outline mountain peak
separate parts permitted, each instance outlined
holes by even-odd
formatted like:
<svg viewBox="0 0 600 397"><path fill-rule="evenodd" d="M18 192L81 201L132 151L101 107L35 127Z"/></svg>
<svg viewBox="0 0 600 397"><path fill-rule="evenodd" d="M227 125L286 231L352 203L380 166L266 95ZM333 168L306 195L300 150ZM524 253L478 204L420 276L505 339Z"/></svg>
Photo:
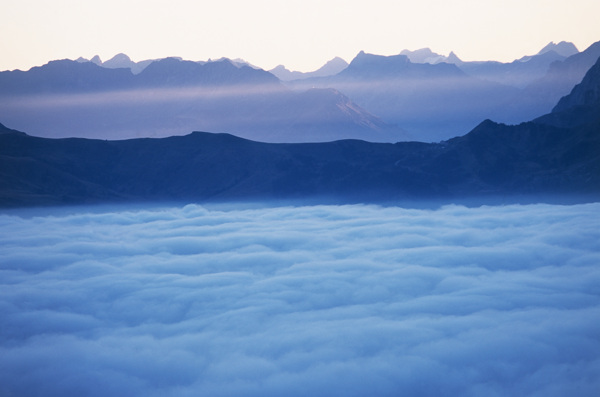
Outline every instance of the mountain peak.
<svg viewBox="0 0 600 397"><path fill-rule="evenodd" d="M117 53L113 58L103 63L112 62L132 62L132 60L130 58L130 57L123 53Z"/></svg>
<svg viewBox="0 0 600 397"><path fill-rule="evenodd" d="M332 68L340 68L342 69L348 66L348 64L345 60L337 56L330 60L318 70L322 70Z"/></svg>
<svg viewBox="0 0 600 397"><path fill-rule="evenodd" d="M132 68L135 64L126 54L120 53L112 58L102 63L102 66L108 68Z"/></svg>
<svg viewBox="0 0 600 397"><path fill-rule="evenodd" d="M270 72L274 74L279 73L290 73L292 72L288 69L282 64L281 64L270 70Z"/></svg>
<svg viewBox="0 0 600 397"><path fill-rule="evenodd" d="M459 64L459 65L463 63L463 61L452 51L451 51L446 60L447 63Z"/></svg>
<svg viewBox="0 0 600 397"><path fill-rule="evenodd" d="M97 65L101 66L103 62L102 62L101 58L97 55L96 55L89 61L96 64Z"/></svg>
<svg viewBox="0 0 600 397"><path fill-rule="evenodd" d="M579 53L579 51L573 43L564 41L562 41L557 44L552 41L539 51L537 55L541 55L547 52L553 51L562 56L567 57Z"/></svg>

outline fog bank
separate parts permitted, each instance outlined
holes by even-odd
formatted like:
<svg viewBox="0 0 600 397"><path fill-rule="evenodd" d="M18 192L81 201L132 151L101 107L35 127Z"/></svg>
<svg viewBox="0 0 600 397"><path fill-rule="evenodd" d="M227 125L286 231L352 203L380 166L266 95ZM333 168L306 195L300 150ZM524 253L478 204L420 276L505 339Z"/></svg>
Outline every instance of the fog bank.
<svg viewBox="0 0 600 397"><path fill-rule="evenodd" d="M126 396L399 396L509 396L595 396L600 388L600 203L566 206L538 204L471 208L450 205L436 210L357 205L256 208L235 209L197 206L86 212L78 210L23 216L13 212L0 217L0 395Z"/></svg>

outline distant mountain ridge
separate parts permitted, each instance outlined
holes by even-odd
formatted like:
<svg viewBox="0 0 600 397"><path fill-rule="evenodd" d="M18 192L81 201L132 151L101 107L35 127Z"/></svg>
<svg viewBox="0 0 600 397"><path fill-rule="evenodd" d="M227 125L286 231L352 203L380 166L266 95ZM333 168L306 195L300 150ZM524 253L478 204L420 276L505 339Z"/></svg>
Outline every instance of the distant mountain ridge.
<svg viewBox="0 0 600 397"><path fill-rule="evenodd" d="M412 63L427 63L434 64L443 62L448 63L460 64L462 61L452 51L447 57L440 54L434 52L429 48L424 48L420 49L411 51L406 49L401 51L399 55L404 55L408 57Z"/></svg>
<svg viewBox="0 0 600 397"><path fill-rule="evenodd" d="M312 90L308 93L297 93L283 86L276 77L265 71L225 60L201 63L171 58L151 62L140 74L133 74L130 69L98 67L94 62L54 61L26 72L18 71L0 72L0 119L23 130L27 130L37 135L55 137L74 136L119 139L147 136L151 133L160 136L180 135L198 129L232 133L258 140L281 142L318 141L347 138L387 141L405 140L409 136L401 129L387 125L349 100L331 90Z"/></svg>
<svg viewBox="0 0 600 397"><path fill-rule="evenodd" d="M536 119L535 122L559 127L568 127L579 126L587 124L599 117L600 105L600 56L598 60L588 71L581 82L574 87L569 95L562 97L553 109L551 113Z"/></svg>
<svg viewBox="0 0 600 397"><path fill-rule="evenodd" d="M600 42L596 42L583 51L575 54L563 60L551 63L546 73L523 89L519 96L515 98L508 104L503 113L499 114L496 120L508 123L516 123L528 119L539 117L550 112L561 98L569 94L575 85L581 82L586 73L596 62L600 56Z"/></svg>
<svg viewBox="0 0 600 397"><path fill-rule="evenodd" d="M471 77L456 65L442 62L434 64L411 62L407 55L384 56L360 52L343 71L334 76L295 81L292 86L300 90L307 87L334 88L342 92L363 108L390 124L398 125L412 133L416 140L428 142L444 140L469 130L482 120L488 118L493 118L495 109L501 108L518 94L518 89Z"/></svg>
<svg viewBox="0 0 600 397"><path fill-rule="evenodd" d="M433 74L448 76L446 75L463 76L464 74L459 68L454 65L445 63L435 64L421 64L411 62L408 56L404 55L399 55L385 56L366 53L362 50L352 61L347 68L338 74L343 77L347 76L352 78L356 76L374 78L391 75L396 77L399 72L409 73L400 77L418 78L423 77L429 77Z"/></svg>
<svg viewBox="0 0 600 397"><path fill-rule="evenodd" d="M579 51L573 43L569 42L562 41L558 43L551 42L539 51L538 56L547 52L553 51L557 53L562 56L567 57L577 54Z"/></svg>
<svg viewBox="0 0 600 397"><path fill-rule="evenodd" d="M99 56L95 56L90 60L82 58L77 59L78 62L90 62L94 63L99 66L106 68L114 69L121 68L125 68L130 69L133 74L138 74L142 72L147 66L153 62L158 61L153 59L136 62L132 61L126 54L120 53L112 58L106 61L102 62Z"/></svg>
<svg viewBox="0 0 600 397"><path fill-rule="evenodd" d="M92 60L56 61L25 71L0 72L0 118L8 124L35 134L55 137L76 136L121 139L145 136L181 135L191 130L203 130L232 133L250 139L273 142L301 142L348 138L391 142L412 139L425 142L436 142L460 135L476 126L483 118L513 124L543 116L579 82L600 54L600 46L596 43L580 53L571 42L550 43L534 55L522 57L510 63L488 62L463 62L452 52L447 58L427 48L414 51L403 50L399 55L385 56L361 52L348 64L337 57L316 72L295 74L282 67L275 68L288 77L277 77L242 60L225 59L203 62L185 61L180 58L166 58L149 62L136 75L136 63L123 53L103 63L97 55ZM284 81L295 76L300 78Z"/></svg>
<svg viewBox="0 0 600 397"><path fill-rule="evenodd" d="M283 81L313 77L321 77L336 74L342 71L349 64L340 57L334 57L321 67L313 72L302 72L290 71L284 65L280 65L268 71ZM130 57L123 53L119 53L106 61L102 61L100 57L96 55L90 59L80 57L75 61L82 62L91 62L103 67L110 68L130 68L135 75L139 73L152 62L158 61L165 58L153 59L149 59L136 62L132 61ZM447 56L434 52L429 48L422 48L415 50L402 50L399 55L406 55L414 63L427 63L434 64L443 62L460 65L464 63L453 51ZM514 61L518 62L526 62L535 57L549 52L553 52L563 59L573 55L579 52L576 46L570 42L562 41L558 43L550 42L540 50L537 54L529 56L524 56ZM245 65L260 69L241 59L229 60L238 66ZM480 64L490 63L495 64L500 64L500 62L492 61L475 61L467 63ZM194 61L198 63L205 63L208 61ZM227 58L222 58L215 61L221 61ZM175 57L176 59L183 60L182 58ZM214 62L210 60L207 62Z"/></svg>
<svg viewBox="0 0 600 397"><path fill-rule="evenodd" d="M309 87L334 88L344 93L356 103L385 122L400 126L408 131L419 141L430 142L448 139L474 127L484 118L512 124L535 118L549 112L559 99L581 80L585 72L598 58L597 43L580 53L572 43L548 44L534 56L524 57L510 63L488 62L463 62L452 53L452 61L426 48L415 51L404 50L400 55L382 56L360 52L346 69L334 76L299 80L288 82L290 86L300 90Z"/></svg>
<svg viewBox="0 0 600 397"><path fill-rule="evenodd" d="M167 58L176 59L180 61L184 60L180 57L170 57L155 59L151 59L135 62L127 55L123 53L120 53L106 61L102 61L100 57L96 55L89 60L82 57L75 60L81 63L90 62L102 67L112 69L123 68L131 70L133 74L139 74L149 65L154 62L158 62ZM212 62L218 62L226 60L238 67L247 66L257 69L259 69L240 59L231 60L226 58L222 58L217 60L201 61L193 61L200 64Z"/></svg>
<svg viewBox="0 0 600 397"><path fill-rule="evenodd" d="M189 135L158 139L138 139L115 141L80 139L51 139L28 136L0 126L0 207L114 202L171 202L285 199L344 202L396 203L403 200L438 200L445 203L473 199L477 204L493 198L508 204L529 198L536 201L559 200L600 200L600 102L596 96L600 89L600 59L586 74L581 83L557 105L554 114L562 114L563 127L537 121L510 126L486 120L466 135L438 143L401 142L394 144L346 140L325 143L273 144L250 141L230 135L195 132ZM589 109L584 118L578 111L582 106Z"/></svg>
<svg viewBox="0 0 600 397"><path fill-rule="evenodd" d="M541 77L546 73L549 67L553 62L565 60L567 57L559 54L554 51L547 51L545 52L531 56L527 56L509 63L503 63L491 61L483 62L462 62L457 64L461 69L471 76L492 81L503 84L521 88L525 87Z"/></svg>

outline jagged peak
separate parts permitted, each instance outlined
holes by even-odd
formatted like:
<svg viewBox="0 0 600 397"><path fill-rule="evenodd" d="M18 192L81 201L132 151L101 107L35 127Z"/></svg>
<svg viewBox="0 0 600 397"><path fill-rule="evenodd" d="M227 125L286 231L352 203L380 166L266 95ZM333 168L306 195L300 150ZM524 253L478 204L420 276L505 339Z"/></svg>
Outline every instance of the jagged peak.
<svg viewBox="0 0 600 397"><path fill-rule="evenodd" d="M464 62L452 51L451 51L446 60L446 62L450 63L459 64Z"/></svg>
<svg viewBox="0 0 600 397"><path fill-rule="evenodd" d="M547 52L553 51L562 56L567 57L579 53L579 51L575 45L570 42L562 41L558 43L550 42L538 52L537 55L541 55Z"/></svg>

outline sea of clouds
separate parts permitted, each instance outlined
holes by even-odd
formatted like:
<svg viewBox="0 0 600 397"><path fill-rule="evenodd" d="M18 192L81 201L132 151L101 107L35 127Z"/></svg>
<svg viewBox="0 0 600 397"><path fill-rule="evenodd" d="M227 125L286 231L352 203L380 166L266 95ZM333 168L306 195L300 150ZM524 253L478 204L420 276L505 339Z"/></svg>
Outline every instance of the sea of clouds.
<svg viewBox="0 0 600 397"><path fill-rule="evenodd" d="M514 396L598 396L600 392L600 203L567 206L538 204L469 208L460 206L420 209L359 205L336 206L214 207L191 205L183 207L84 211L80 209L0 214L0 396Z"/></svg>

